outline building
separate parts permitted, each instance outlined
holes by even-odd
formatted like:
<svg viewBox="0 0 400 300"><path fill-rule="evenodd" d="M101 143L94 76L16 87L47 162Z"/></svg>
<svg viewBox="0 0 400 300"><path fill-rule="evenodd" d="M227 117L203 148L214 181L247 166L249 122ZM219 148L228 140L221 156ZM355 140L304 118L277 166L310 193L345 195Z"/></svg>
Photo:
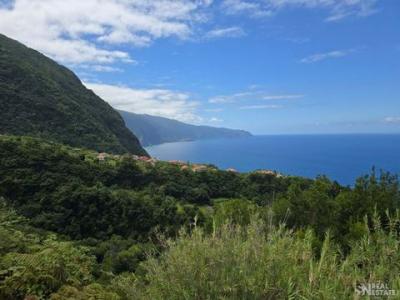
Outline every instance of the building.
<svg viewBox="0 0 400 300"><path fill-rule="evenodd" d="M97 159L100 161L104 161L108 155L107 153L100 153L97 155Z"/></svg>
<svg viewBox="0 0 400 300"><path fill-rule="evenodd" d="M272 175L276 176L276 172L271 170L258 170L256 171L255 172L255 173L260 174L268 175Z"/></svg>
<svg viewBox="0 0 400 300"><path fill-rule="evenodd" d="M204 165L193 165L192 170L195 172L200 172L207 171L208 169L208 167Z"/></svg>
<svg viewBox="0 0 400 300"><path fill-rule="evenodd" d="M176 160L171 160L169 161L168 162L175 165L183 166L181 165L186 165L186 163L182 161Z"/></svg>
<svg viewBox="0 0 400 300"><path fill-rule="evenodd" d="M277 176L275 177L279 178L283 177L283 175L275 171L269 170L258 170L254 172L254 173L258 174L268 175Z"/></svg>
<svg viewBox="0 0 400 300"><path fill-rule="evenodd" d="M138 159L140 161L148 162L152 159L150 157L144 156L139 156Z"/></svg>

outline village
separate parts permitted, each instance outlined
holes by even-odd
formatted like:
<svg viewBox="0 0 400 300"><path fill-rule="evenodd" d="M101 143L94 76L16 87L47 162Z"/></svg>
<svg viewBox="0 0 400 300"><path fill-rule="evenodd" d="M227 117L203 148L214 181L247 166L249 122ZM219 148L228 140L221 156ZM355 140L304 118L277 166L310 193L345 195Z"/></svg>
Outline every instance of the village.
<svg viewBox="0 0 400 300"><path fill-rule="evenodd" d="M203 164L194 163L186 162L178 160L170 160L168 161L161 161L168 163L178 166L182 170L186 170L195 172L214 171L219 170L214 166ZM154 166L157 162L161 162L157 158L145 156L130 155L130 157L137 161ZM109 153L100 152L97 156L98 161L106 161L108 158L119 159L124 156L108 154ZM283 175L275 171L271 170L257 170L252 173L265 175L269 175L278 177L283 177ZM228 168L224 171L235 173L239 173L239 171L233 168Z"/></svg>

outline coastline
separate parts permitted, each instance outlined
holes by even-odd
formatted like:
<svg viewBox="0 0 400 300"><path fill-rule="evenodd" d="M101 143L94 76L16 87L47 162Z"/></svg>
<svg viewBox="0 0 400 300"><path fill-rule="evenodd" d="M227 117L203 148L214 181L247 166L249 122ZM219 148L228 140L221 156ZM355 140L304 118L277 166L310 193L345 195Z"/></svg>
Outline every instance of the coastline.
<svg viewBox="0 0 400 300"><path fill-rule="evenodd" d="M395 173L400 173L400 159L394 154L400 152L400 134L331 134L327 135L316 134L312 135L255 135L251 137L231 139L217 139L167 143L145 148L151 156L164 160L180 160L195 163L207 163L215 165L222 169L234 168L240 172L250 172L260 169L275 170L283 174L313 178L323 174L345 185L353 183L355 179L364 174L368 174L373 167Z"/></svg>

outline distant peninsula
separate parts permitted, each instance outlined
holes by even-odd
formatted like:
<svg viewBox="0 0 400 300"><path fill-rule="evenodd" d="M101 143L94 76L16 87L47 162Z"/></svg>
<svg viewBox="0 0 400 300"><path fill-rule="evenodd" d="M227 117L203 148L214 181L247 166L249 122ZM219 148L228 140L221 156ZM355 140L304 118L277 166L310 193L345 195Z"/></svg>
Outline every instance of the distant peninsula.
<svg viewBox="0 0 400 300"><path fill-rule="evenodd" d="M127 128L131 130L137 137L140 141L142 146L148 146L171 142L188 141L207 139L226 138L236 138L253 136L250 132L240 130L207 126L200 126L188 124L175 120L157 116L153 116L145 114L139 114L123 111L119 111L125 122Z"/></svg>

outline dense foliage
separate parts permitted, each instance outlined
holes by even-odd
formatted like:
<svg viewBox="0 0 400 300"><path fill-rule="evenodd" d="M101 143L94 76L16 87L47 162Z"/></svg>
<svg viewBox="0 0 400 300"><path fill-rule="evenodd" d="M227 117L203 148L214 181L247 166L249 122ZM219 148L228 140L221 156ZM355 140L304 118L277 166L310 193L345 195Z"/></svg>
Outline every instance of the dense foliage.
<svg viewBox="0 0 400 300"><path fill-rule="evenodd" d="M51 293L56 291L65 284L77 285L78 286L87 284L93 280L93 272L95 264L95 257L88 254L88 248L76 246L71 242L58 240L56 236L45 232L38 231L28 226L25 220L6 207L4 201L0 199L0 299L23 299L29 295L33 295L40 299L46 299Z"/></svg>
<svg viewBox="0 0 400 300"><path fill-rule="evenodd" d="M146 115L147 114L137 114L123 111L119 111L125 122L127 127L138 137L143 146L154 145L170 142L183 141L218 138L228 138L247 137L252 135L248 132L243 130L237 130L207 126L199 126L188 124L175 120L162 117Z"/></svg>
<svg viewBox="0 0 400 300"><path fill-rule="evenodd" d="M211 205L212 199L223 197L228 198L246 196L258 203L268 203L276 193L285 191L292 181L301 180L294 178L277 178L271 175L262 180L255 174L250 176L216 170L202 172L182 171L179 166L162 162L155 165L138 163L128 156L117 157L104 162L96 160L96 153L78 150L32 138L2 136L0 140L0 193L14 205L20 213L29 218L34 225L68 235L73 238L107 238L114 234L136 238L147 235L158 226L165 232L174 232L198 214L200 223L204 218L199 207Z"/></svg>
<svg viewBox="0 0 400 300"><path fill-rule="evenodd" d="M120 115L109 105L84 86L75 74L40 53L26 47L19 43L0 34L0 134L9 134L37 136L78 147L84 147L101 151L120 153L130 152L144 155L145 151L140 145L136 137L126 128Z"/></svg>
<svg viewBox="0 0 400 300"><path fill-rule="evenodd" d="M259 172L244 174L219 170L212 166L199 172L167 162L140 162L129 156L109 156L101 162L96 152L74 148L30 137L0 136L0 245L0 299L23 299L29 295L33 299L270 299L294 298L314 299L351 298L356 283L384 281L393 289L400 288L397 275L400 262L397 212L400 207L400 192L397 177L386 173L376 174L374 170L370 175L359 178L353 187L344 187L324 177L319 177L314 180Z"/></svg>
<svg viewBox="0 0 400 300"><path fill-rule="evenodd" d="M74 299L113 299L117 300L140 299L316 299L354 299L356 285L383 282L392 290L398 291L400 287L399 273L400 247L398 232L399 216L391 218L389 224L384 228L376 215L372 220L372 227L366 219L362 225L366 233L349 244L350 252L345 256L327 232L320 249L315 249L316 237L312 230L294 231L281 226L275 226L269 219L252 216L248 225L241 226L228 223L222 224L210 234L198 227L191 231L182 231L177 239L160 239L162 253L156 256L149 250L147 260L139 264L137 268L120 274L108 272L107 265L96 261L94 253L104 245L93 247L82 246L77 242L66 241L54 235L29 227L24 219L19 217L0 201L0 236L4 242L0 248L0 299L51 299L55 300ZM127 257L138 250L128 249L122 256ZM137 260L124 260L128 264L137 265Z"/></svg>

